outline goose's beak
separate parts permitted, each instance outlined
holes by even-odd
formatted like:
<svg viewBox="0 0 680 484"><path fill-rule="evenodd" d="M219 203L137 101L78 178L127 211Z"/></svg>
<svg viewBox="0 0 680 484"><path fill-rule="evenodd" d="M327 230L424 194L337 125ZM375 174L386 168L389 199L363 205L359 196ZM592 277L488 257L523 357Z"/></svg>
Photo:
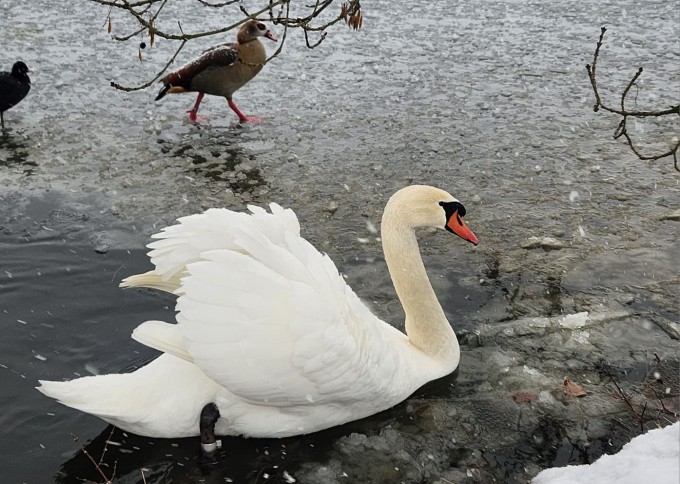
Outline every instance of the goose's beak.
<svg viewBox="0 0 680 484"><path fill-rule="evenodd" d="M265 35L265 37L275 42L277 42L278 39L277 38L275 35L268 31Z"/></svg>
<svg viewBox="0 0 680 484"><path fill-rule="evenodd" d="M462 238L463 239L475 245L478 245L478 240L474 233L470 230L464 222L462 218L458 214L457 209L451 216L447 222L446 229Z"/></svg>

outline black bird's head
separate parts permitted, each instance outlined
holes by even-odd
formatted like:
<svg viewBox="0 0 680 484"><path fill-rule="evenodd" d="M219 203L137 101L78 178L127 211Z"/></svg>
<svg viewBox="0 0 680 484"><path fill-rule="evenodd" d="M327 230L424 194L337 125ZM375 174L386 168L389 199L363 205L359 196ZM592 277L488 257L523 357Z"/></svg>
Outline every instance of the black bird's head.
<svg viewBox="0 0 680 484"><path fill-rule="evenodd" d="M31 71L30 70L26 64L22 61L18 61L16 62L15 62L12 68L12 75L16 77L27 77L27 73Z"/></svg>

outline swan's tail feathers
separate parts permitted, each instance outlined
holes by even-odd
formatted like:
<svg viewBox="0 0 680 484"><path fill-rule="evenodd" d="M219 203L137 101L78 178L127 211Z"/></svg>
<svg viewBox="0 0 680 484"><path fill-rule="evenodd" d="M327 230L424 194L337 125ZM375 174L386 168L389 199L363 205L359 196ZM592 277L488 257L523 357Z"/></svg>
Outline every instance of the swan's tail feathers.
<svg viewBox="0 0 680 484"><path fill-rule="evenodd" d="M199 417L202 406L214 400L221 387L206 377L202 371L192 364L168 354L163 354L148 364L131 373L99 375L79 378L69 381L40 381L37 390L64 405L96 416L126 431L151 437L172 438L195 436L199 431Z"/></svg>
<svg viewBox="0 0 680 484"><path fill-rule="evenodd" d="M164 291L172 294L180 287L181 281L181 277L184 276L184 271L174 275L166 279L152 270L145 273L130 276L122 280L118 286L123 288L140 287L144 287Z"/></svg>
<svg viewBox="0 0 680 484"><path fill-rule="evenodd" d="M169 92L172 87L170 84L164 84L164 85L160 91L159 92L155 99L155 101L159 101L161 99Z"/></svg>
<svg viewBox="0 0 680 484"><path fill-rule="evenodd" d="M40 386L36 387L40 392L64 405L99 417L114 424L128 418L126 406L114 403L120 401L119 396L115 393L135 382L127 373L84 377L69 381L51 381L39 380ZM130 388L134 392L141 391L141 388Z"/></svg>
<svg viewBox="0 0 680 484"><path fill-rule="evenodd" d="M164 353L168 353L187 361L193 363L193 359L185 348L186 342L183 335L179 330L177 324L171 324L160 321L153 320L144 322L135 329L132 334L133 339L147 346L158 350Z"/></svg>

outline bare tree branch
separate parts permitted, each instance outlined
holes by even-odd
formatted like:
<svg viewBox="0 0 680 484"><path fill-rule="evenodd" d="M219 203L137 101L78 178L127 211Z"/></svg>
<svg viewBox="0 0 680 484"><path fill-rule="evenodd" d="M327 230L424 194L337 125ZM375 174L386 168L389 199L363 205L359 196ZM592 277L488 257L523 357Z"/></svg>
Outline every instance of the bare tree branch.
<svg viewBox="0 0 680 484"><path fill-rule="evenodd" d="M673 115L680 115L680 104L672 106L666 109L649 111L629 111L625 106L626 99L632 87L637 86L636 82L643 72L643 67L639 68L622 93L620 103L620 109L613 108L604 103L598 89L596 76L597 62L602 45L605 33L607 29L602 26L600 36L594 54L592 64L585 65L587 70L590 81L595 97L594 111L597 112L601 109L622 116L622 118L614 133L614 138L617 139L623 136L630 148L640 160L656 160L670 156L673 157L675 169L680 172L678 156L680 145L680 140L676 141L674 146L667 151L659 154L651 155L645 155L641 153L633 141L627 130L627 122L629 117L637 118L654 117L659 117Z"/></svg>
<svg viewBox="0 0 680 484"><path fill-rule="evenodd" d="M157 81L174 61L177 56L186 44L187 42L185 39L180 45L175 52L162 69L157 74L154 78L143 84L135 87L129 87L123 86L111 80L111 86L119 90L127 92L135 91L147 88Z"/></svg>

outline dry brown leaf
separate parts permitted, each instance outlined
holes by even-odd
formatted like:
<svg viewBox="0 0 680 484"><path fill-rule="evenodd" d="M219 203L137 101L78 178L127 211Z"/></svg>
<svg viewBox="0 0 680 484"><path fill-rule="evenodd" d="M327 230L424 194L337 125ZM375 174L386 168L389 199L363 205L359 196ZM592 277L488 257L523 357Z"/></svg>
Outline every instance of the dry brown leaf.
<svg viewBox="0 0 680 484"><path fill-rule="evenodd" d="M138 56L140 63L142 60L142 53L141 46L138 50Z"/></svg>
<svg viewBox="0 0 680 484"><path fill-rule="evenodd" d="M109 16L108 21L107 32L110 33L112 32L112 24L111 19Z"/></svg>
<svg viewBox="0 0 680 484"><path fill-rule="evenodd" d="M513 393L512 397L515 402L520 403L527 403L538 399L538 394L531 392L518 392L514 394Z"/></svg>
<svg viewBox="0 0 680 484"><path fill-rule="evenodd" d="M354 30L359 30L363 25L363 15L359 6L357 9L356 5L350 12L350 5L347 3L343 3L341 6L341 18L343 18L348 26Z"/></svg>
<svg viewBox="0 0 680 484"><path fill-rule="evenodd" d="M565 395L573 397L582 397L586 395L586 393L580 385L571 382L569 378L565 376L564 381L564 387L563 392L564 390Z"/></svg>
<svg viewBox="0 0 680 484"><path fill-rule="evenodd" d="M149 27L148 32L149 30L150 43L150 47L153 47L155 39L155 28L153 20L152 20Z"/></svg>

